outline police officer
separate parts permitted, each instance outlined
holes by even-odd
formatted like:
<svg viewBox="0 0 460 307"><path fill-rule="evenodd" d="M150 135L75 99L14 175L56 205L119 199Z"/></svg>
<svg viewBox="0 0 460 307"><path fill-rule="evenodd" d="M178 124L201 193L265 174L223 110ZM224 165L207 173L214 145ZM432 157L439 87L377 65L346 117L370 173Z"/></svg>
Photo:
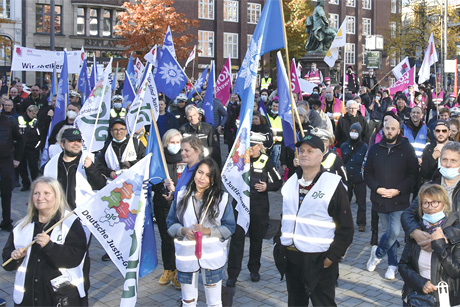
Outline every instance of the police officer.
<svg viewBox="0 0 460 307"><path fill-rule="evenodd" d="M251 143L250 154L251 158L250 179L250 225L248 230L250 241L248 268L251 274L251 281L256 282L260 280L259 270L261 265L260 260L262 249L262 241L268 228L269 216L269 204L268 191L276 191L281 187L282 183L281 177L277 171L273 163L265 153L265 149L263 143L266 139L265 135L251 131ZM244 251L245 235L244 229L238 224L230 242L228 268L228 279L226 285L229 287L234 287L241 269ZM238 215L238 211L234 210L236 219Z"/></svg>
<svg viewBox="0 0 460 307"><path fill-rule="evenodd" d="M112 99L112 104L113 108L110 111L110 115L111 121L115 120L116 119L120 119L125 120L126 116L126 108L123 108L122 105L123 101L123 97L120 95L115 95Z"/></svg>
<svg viewBox="0 0 460 307"><path fill-rule="evenodd" d="M25 148L18 170L22 180L22 185L21 191L26 191L30 189L31 181L29 178L29 169L32 181L38 177L39 170L38 166L39 154L39 148L41 141L41 136L37 124L37 116L39 109L35 104L28 106L24 115L18 117L18 121L20 132L23 135Z"/></svg>

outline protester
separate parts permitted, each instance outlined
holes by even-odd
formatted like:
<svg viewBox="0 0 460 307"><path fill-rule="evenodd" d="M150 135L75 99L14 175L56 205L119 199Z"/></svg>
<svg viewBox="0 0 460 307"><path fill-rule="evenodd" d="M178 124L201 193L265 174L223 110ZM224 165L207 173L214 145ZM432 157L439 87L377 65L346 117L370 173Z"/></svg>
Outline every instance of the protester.
<svg viewBox="0 0 460 307"><path fill-rule="evenodd" d="M69 213L70 209L67 204L65 196L60 184L57 180L47 177L41 177L32 183L32 190L30 194L27 214L12 231L3 250L2 256L4 261L12 257L13 261L3 268L8 271L16 271L15 283L13 295L15 305L22 306L88 306L87 290L84 286L84 274L82 268L87 247L86 236L82 226L77 216L73 215L65 220L61 226L54 228L49 234L43 233ZM37 242L27 249L23 248L34 240Z"/></svg>
<svg viewBox="0 0 460 307"><path fill-rule="evenodd" d="M123 101L123 97L120 95L114 95L112 99L112 107L110 111L110 117L111 121L118 119L126 120L127 109L122 107Z"/></svg>
<svg viewBox="0 0 460 307"><path fill-rule="evenodd" d="M342 154L344 164L346 168L348 183L348 187L349 201L351 201L354 191L358 207L356 221L359 232L364 232L366 224L366 184L363 175L363 164L368 150L368 146L361 138L361 127L359 123L355 123L351 125L348 140L340 147Z"/></svg>
<svg viewBox="0 0 460 307"><path fill-rule="evenodd" d="M277 267L281 267L280 273L283 275L285 269L288 297L288 306L306 306L310 298L314 306L335 306L335 287L339 272L338 263L353 240L353 222L346 189L341 183L341 177L327 172L320 166L323 158L324 144L319 137L310 134L296 144L299 149L300 169L297 173L290 177L282 189L283 201L283 213L281 223L280 241L275 240L274 253ZM303 238L313 238L307 241Z"/></svg>
<svg viewBox="0 0 460 307"><path fill-rule="evenodd" d="M266 118L257 111L256 111L254 112L253 113L253 119L252 124L251 131L254 132L258 133L264 136L265 140L263 143L263 145L267 151L271 150L273 146L273 135L268 123L267 122Z"/></svg>
<svg viewBox="0 0 460 307"><path fill-rule="evenodd" d="M178 279L182 287L182 306L196 306L198 302L198 279L201 271L206 297L207 306L222 306L221 291L225 265L227 261L227 248L228 240L235 230L235 218L228 200L228 194L223 192L219 169L212 159L207 158L198 163L192 176L183 190L178 193L177 197L172 205L167 219L168 233L175 238L176 263ZM198 248L200 257L196 254ZM199 234L201 239L196 240Z"/></svg>
<svg viewBox="0 0 460 307"><path fill-rule="evenodd" d="M40 132L41 138L41 144L40 148L42 151L44 147L45 147L51 122L54 115L54 111L56 103L57 95L52 95L54 96L50 98L49 105L42 107L39 111L37 117L38 123L38 127Z"/></svg>
<svg viewBox="0 0 460 307"><path fill-rule="evenodd" d="M325 93L325 98L322 102L321 108L324 113L329 117L334 128L336 123L340 117L345 111L343 107L343 103L342 102L339 98L334 98L332 88L326 88Z"/></svg>
<svg viewBox="0 0 460 307"><path fill-rule="evenodd" d="M382 96L381 92L377 92L373 98L371 103L368 108L369 110L369 132L373 134L374 131L379 125L387 108L387 103L383 98L382 100Z"/></svg>
<svg viewBox="0 0 460 307"><path fill-rule="evenodd" d="M251 161L250 174L250 222L248 232L250 240L248 267L250 274L251 281L256 282L260 281L260 274L259 272L261 265L260 261L262 252L262 241L268 229L269 219L269 191L276 191L281 187L282 183L281 177L277 171L274 164L265 153L264 143L266 139L264 135L255 132L251 132L250 146L250 157ZM241 270L244 251L245 239L245 230L238 224L230 242L229 257L229 261L227 270L228 274L226 285L234 288ZM236 219L239 213L236 209L236 202L234 202L234 210Z"/></svg>
<svg viewBox="0 0 460 307"><path fill-rule="evenodd" d="M374 69L372 68L370 68L367 75L363 77L363 86L369 88L372 95L375 96L378 91L378 87L379 89L377 78L374 73Z"/></svg>
<svg viewBox="0 0 460 307"><path fill-rule="evenodd" d="M423 110L418 106L414 106L411 110L410 117L403 125L404 136L405 136L414 148L416 154L419 160L419 164L423 163L422 162L422 154L424 150L427 145L429 133L428 127L424 124L422 120L423 116Z"/></svg>
<svg viewBox="0 0 460 307"><path fill-rule="evenodd" d="M13 120L17 120L18 119L18 115L15 111L14 108L14 104L12 100L10 99L5 99L2 103L2 108L0 108L1 114L1 115L6 117L13 118Z"/></svg>
<svg viewBox="0 0 460 307"><path fill-rule="evenodd" d="M42 96L40 92L41 90L39 85L35 84L36 85L33 85L31 89L31 93L28 97L23 100L21 107L22 110L27 110L27 109L30 105L34 105L38 107L38 109L40 109L48 105L48 102L45 97Z"/></svg>
<svg viewBox="0 0 460 307"><path fill-rule="evenodd" d="M355 100L348 100L347 103L347 113L339 118L337 125L335 134L337 141L337 146L341 146L347 139L349 134L349 130L352 124L359 122L362 128L361 134L361 138L362 138L364 142L368 143L369 139L368 131L369 131L368 125L366 120L362 115L358 113L359 105Z"/></svg>
<svg viewBox="0 0 460 307"><path fill-rule="evenodd" d="M458 228L459 218L458 210L452 212L447 191L438 184L427 184L421 188L418 197L419 203L417 213L420 220L419 227L431 235L431 251L425 251L418 245L414 239L408 239L399 264L399 270L404 282L402 296L405 306L413 306L416 300L425 299L425 302L439 302L437 287L440 281L446 282L448 286L448 294L451 306L458 306L460 302L460 238L459 234L447 237L446 234L452 234L451 228Z"/></svg>
<svg viewBox="0 0 460 307"><path fill-rule="evenodd" d="M176 99L177 103L177 107L175 110L171 110L175 117L178 122L178 126L180 127L187 123L186 107L187 97L185 94L179 94ZM171 109L171 105L170 108Z"/></svg>
<svg viewBox="0 0 460 307"><path fill-rule="evenodd" d="M159 285L167 285L171 282L179 290L181 286L177 279L177 272L175 262L175 258L174 241L169 235L167 231L166 219L168 215L171 203L168 197L171 192L166 189L164 182L161 182L152 186L153 196L153 210L161 239L161 251L163 263L163 273L159 280ZM186 163L182 161L181 152L180 153L182 136L178 130L174 129L170 129L164 134L162 142L165 157L169 175L174 184L177 185L177 180L180 178L183 171L186 166Z"/></svg>
<svg viewBox="0 0 460 307"><path fill-rule="evenodd" d="M386 230L380 239L378 246L374 245L371 250L371 254L367 266L367 270L372 272L381 261L385 255L388 255L388 268L385 274L386 279L394 279L397 272L397 238L399 234L401 226L401 214L410 204L409 199L418 176L418 162L413 148L405 138L400 135L399 121L391 118L384 124L384 139L379 143L372 146L369 150L367 159L364 170L364 176L366 183L371 191L371 199L374 211L378 212L379 218Z"/></svg>
<svg viewBox="0 0 460 307"><path fill-rule="evenodd" d="M357 77L353 72L352 65L348 65L347 68L345 75L345 83L342 85L346 88L352 93L354 93L354 94L358 92L359 85L359 81Z"/></svg>
<svg viewBox="0 0 460 307"><path fill-rule="evenodd" d="M458 119L454 118L449 121L449 126L451 134L450 137L451 140L458 142L460 141L460 134L458 133L460 128L460 122Z"/></svg>
<svg viewBox="0 0 460 307"><path fill-rule="evenodd" d="M214 139L212 126L209 124L204 122L200 122L199 117L198 109L194 105L190 105L186 107L186 111L188 123L181 126L179 130L182 134L184 138L191 136L195 136L200 139L202 143L205 157L210 156L212 152Z"/></svg>
<svg viewBox="0 0 460 307"><path fill-rule="evenodd" d="M297 109L303 108L306 112L307 115L305 119L305 122L314 127L319 127L323 128L325 127L331 131L332 131L332 124L330 120L326 115L321 109L321 102L317 99L313 101L319 102L319 106L317 109L310 106L309 102L303 101L303 100L298 102L297 105Z"/></svg>
<svg viewBox="0 0 460 307"><path fill-rule="evenodd" d="M53 128L48 139L48 143L51 145L56 143L56 135L64 125L74 125L75 120L81 108L81 105L75 102L71 102L67 107L66 115L66 119L63 120L57 123L56 124Z"/></svg>
<svg viewBox="0 0 460 307"><path fill-rule="evenodd" d="M283 133L282 118L278 115L279 107L279 100L274 100L271 105L270 111L268 111L268 120L269 120L274 140L273 149L271 153L271 158L275 165L277 170L280 166L280 160L279 160L281 152L281 148L283 141Z"/></svg>
<svg viewBox="0 0 460 307"><path fill-rule="evenodd" d="M14 109L17 114L23 114L23 112L21 104L23 100L24 99L19 96L21 95L18 95L18 91L16 87L12 87L11 89L10 87L10 96L9 98L13 101L14 105Z"/></svg>
<svg viewBox="0 0 460 307"><path fill-rule="evenodd" d="M410 118L410 113L411 109L407 106L407 100L406 96L401 94L397 97L396 104L397 115L400 121L404 122Z"/></svg>
<svg viewBox="0 0 460 307"><path fill-rule="evenodd" d="M318 69L317 68L317 64L313 62L312 64L311 62L311 70L310 70L304 75L304 79L308 81L317 85L322 84L323 82L323 76L320 70Z"/></svg>
<svg viewBox="0 0 460 307"><path fill-rule="evenodd" d="M172 113L167 111L166 108L166 103L163 97L158 98L159 110L159 115L157 121L158 130L160 135L160 138L163 138L165 132L171 129L177 129L179 128L179 124L176 118Z"/></svg>
<svg viewBox="0 0 460 307"><path fill-rule="evenodd" d="M224 140L227 144L229 153L236 137L237 129L237 122L241 107L240 102L240 97L236 94L231 94L230 100L226 105L228 116L227 121L224 126Z"/></svg>

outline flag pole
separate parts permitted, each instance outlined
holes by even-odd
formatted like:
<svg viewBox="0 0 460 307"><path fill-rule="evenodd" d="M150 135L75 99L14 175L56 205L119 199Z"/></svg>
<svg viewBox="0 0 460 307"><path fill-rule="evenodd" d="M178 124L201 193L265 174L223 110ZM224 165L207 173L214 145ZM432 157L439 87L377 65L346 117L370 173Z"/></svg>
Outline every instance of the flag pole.
<svg viewBox="0 0 460 307"><path fill-rule="evenodd" d="M9 98L10 91L12 79L12 70L10 70L10 76L8 86L7 95L8 100Z"/></svg>
<svg viewBox="0 0 460 307"><path fill-rule="evenodd" d="M199 96L201 100L204 100L202 96L198 92L194 85L191 81L190 79L180 65L178 65L179 67L182 71L186 77L188 82L190 82L190 83L195 91Z"/></svg>
<svg viewBox="0 0 460 307"><path fill-rule="evenodd" d="M297 110L294 106L292 91L291 77L290 70L290 64L288 51L288 47L286 31L284 14L283 1L279 0L280 6L281 15L283 27L283 34L285 46L285 54L287 63L287 67L286 67L288 75L289 75L288 85L289 89L289 94L291 106L292 120L293 125L294 143L297 143L296 125L295 120L295 111L298 111ZM295 152L295 157L298 158L298 153L296 149ZM300 128L303 136L303 130L301 125Z"/></svg>
<svg viewBox="0 0 460 307"><path fill-rule="evenodd" d="M347 85L345 84L346 68L346 61L345 50L345 46L341 47L343 48L343 95L341 105L341 110L342 116L344 115L344 111L345 97L345 90Z"/></svg>
<svg viewBox="0 0 460 307"><path fill-rule="evenodd" d="M376 86L380 84L380 82L384 80L392 71L391 69L387 74L378 81L373 87L368 90L371 91L376 87Z"/></svg>
<svg viewBox="0 0 460 307"><path fill-rule="evenodd" d="M438 94L439 96L438 90L437 73L436 66L436 62L434 62L435 79L435 88L436 104L436 109L437 119L439 119L439 109Z"/></svg>
<svg viewBox="0 0 460 307"><path fill-rule="evenodd" d="M95 121L94 126L94 128L92 136L90 143L90 146L88 147L88 151L91 152L91 150L94 140L96 133L97 125L103 102L103 98L105 94L104 91L101 98L101 101L99 105L98 110Z"/></svg>
<svg viewBox="0 0 460 307"><path fill-rule="evenodd" d="M119 62L116 63L115 77L113 81L114 83L115 81L115 89L113 95L115 94L116 89L116 85L118 74L118 72Z"/></svg>
<svg viewBox="0 0 460 307"><path fill-rule="evenodd" d="M159 135L158 128L154 115L153 111L150 107L150 111L153 124L157 140L158 146L160 146L161 142L160 136ZM164 151L162 147L160 147L160 154L162 162L165 172L167 179L171 179L170 176L167 166L166 159L165 161ZM149 132L152 133L152 131Z"/></svg>
<svg viewBox="0 0 460 307"><path fill-rule="evenodd" d="M58 226L64 221L75 213L75 209L74 209L63 218L59 221L57 222L43 233L47 234L53 230L54 228ZM37 242L34 240L22 249L25 251L32 245ZM9 258L6 262L2 264L2 267L4 267L8 264L13 260L14 260L13 258Z"/></svg>
<svg viewBox="0 0 460 307"><path fill-rule="evenodd" d="M196 53L196 48L195 50L195 55L193 60L192 69L192 79L194 76L195 63ZM194 46L196 47L196 45Z"/></svg>

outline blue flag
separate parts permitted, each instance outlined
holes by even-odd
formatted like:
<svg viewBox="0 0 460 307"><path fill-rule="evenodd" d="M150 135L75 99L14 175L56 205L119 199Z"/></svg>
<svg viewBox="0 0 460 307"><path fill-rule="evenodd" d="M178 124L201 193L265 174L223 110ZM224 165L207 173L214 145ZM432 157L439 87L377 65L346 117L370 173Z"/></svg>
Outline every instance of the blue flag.
<svg viewBox="0 0 460 307"><path fill-rule="evenodd" d="M292 118L291 97L289 89L289 85L284 63L281 57L281 52L277 52L277 82L278 86L279 108L279 115L282 120L283 134L283 138L285 146L295 149L294 133L293 126Z"/></svg>
<svg viewBox="0 0 460 307"><path fill-rule="evenodd" d="M98 80L97 75L97 64L95 55L93 55L93 64L90 77L90 87L91 91L93 90Z"/></svg>
<svg viewBox="0 0 460 307"><path fill-rule="evenodd" d="M211 64L210 74L209 75L207 84L206 91L203 102L203 107L202 107L205 113L205 118L207 123L214 125L214 112L213 114L214 97L215 87L214 60Z"/></svg>
<svg viewBox="0 0 460 307"><path fill-rule="evenodd" d="M131 53L129 60L126 70L126 72L128 76L132 86L134 87L136 84L136 74L134 68L134 64L132 55Z"/></svg>
<svg viewBox="0 0 460 307"><path fill-rule="evenodd" d="M258 108L259 113L265 117L269 126L271 127L271 123L268 117L268 115L265 105L263 101L259 101Z"/></svg>
<svg viewBox="0 0 460 307"><path fill-rule="evenodd" d="M171 55L170 51L164 47L161 59L158 66L158 70L155 76L155 81L158 91L163 93L171 99L175 99L182 89L186 86L187 78L181 67L175 58Z"/></svg>
<svg viewBox="0 0 460 307"><path fill-rule="evenodd" d="M47 100L48 100L48 104L49 103L52 97L57 94L57 80L56 67L53 67L53 75L52 73L51 83L50 94Z"/></svg>
<svg viewBox="0 0 460 307"><path fill-rule="evenodd" d="M192 86L192 88L187 97L190 99L193 98L193 93L197 92L201 94L202 90L202 87L206 81L207 74L208 72L208 68L209 66L206 67L206 68L197 80L195 84L194 85L196 89L196 91Z"/></svg>
<svg viewBox="0 0 460 307"><path fill-rule="evenodd" d="M82 106L88 96L90 95L91 91L89 80L87 65L87 59L85 58L83 62L79 76L78 86L77 88L82 94Z"/></svg>
<svg viewBox="0 0 460 307"><path fill-rule="evenodd" d="M285 48L284 39L284 34L280 2L279 0L267 0L265 4L259 20L252 37L249 46L242 64L237 76L233 92L241 96L242 104L240 113L245 117L249 109L249 115L252 119L254 100L254 95L256 84L257 72L261 56L266 53L278 49ZM244 118L240 118L241 123Z"/></svg>
<svg viewBox="0 0 460 307"><path fill-rule="evenodd" d="M122 95L123 97L123 103L122 107L125 108L126 108L134 101L135 97L136 96L127 71L125 71L125 77Z"/></svg>
<svg viewBox="0 0 460 307"><path fill-rule="evenodd" d="M145 208L145 216L143 233L142 238L141 257L140 261L139 274L140 279L145 276L151 272L156 268L158 264L158 260L155 235L153 223L153 218L151 198L151 187L149 187L147 195L147 200Z"/></svg>
<svg viewBox="0 0 460 307"><path fill-rule="evenodd" d="M176 55L173 41L171 31L169 24L168 26L167 33L166 33L163 44L163 48L167 48L170 52L173 57L176 58Z"/></svg>
<svg viewBox="0 0 460 307"><path fill-rule="evenodd" d="M64 51L64 60L58 85L57 89L57 93L56 102L54 110L54 114L52 118L51 125L53 127L59 122L65 119L66 115L65 113L66 107L66 103L68 103L68 96L69 92L68 83L69 85L68 78L68 70L67 53L68 52Z"/></svg>

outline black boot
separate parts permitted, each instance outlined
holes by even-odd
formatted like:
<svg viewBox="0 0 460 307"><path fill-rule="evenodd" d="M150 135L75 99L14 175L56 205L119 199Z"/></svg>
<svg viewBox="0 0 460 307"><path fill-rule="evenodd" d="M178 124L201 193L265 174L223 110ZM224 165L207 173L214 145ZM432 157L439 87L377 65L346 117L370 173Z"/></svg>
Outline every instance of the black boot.
<svg viewBox="0 0 460 307"><path fill-rule="evenodd" d="M372 209L371 218L371 226L372 232L370 244L373 245L378 245L378 230L379 218L378 213L373 210Z"/></svg>

